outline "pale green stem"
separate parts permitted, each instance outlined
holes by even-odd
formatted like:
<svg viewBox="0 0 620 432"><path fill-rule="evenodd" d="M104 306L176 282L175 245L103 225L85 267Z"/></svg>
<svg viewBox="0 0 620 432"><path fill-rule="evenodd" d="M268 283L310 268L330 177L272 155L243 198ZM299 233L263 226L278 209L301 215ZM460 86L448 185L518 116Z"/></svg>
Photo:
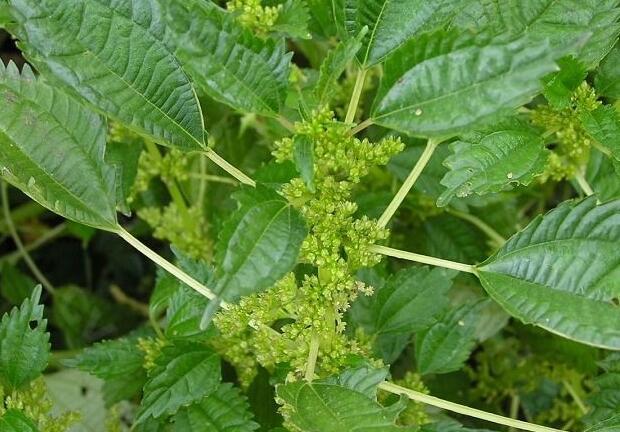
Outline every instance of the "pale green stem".
<svg viewBox="0 0 620 432"><path fill-rule="evenodd" d="M373 124L373 120L369 118L365 120L350 130L351 135L355 135Z"/></svg>
<svg viewBox="0 0 620 432"><path fill-rule="evenodd" d="M201 283L197 281L192 277L159 255L120 226L118 226L116 232L121 237L137 250L156 264L199 293L212 301L218 297L211 290ZM221 305L224 309L228 308L228 304L222 302Z"/></svg>
<svg viewBox="0 0 620 432"><path fill-rule="evenodd" d="M475 267L471 265L456 262L442 259L419 254L400 250L388 247L376 245L372 245L369 249L372 252L384 255L407 260L430 265L446 268L469 273L476 274Z"/></svg>
<svg viewBox="0 0 620 432"><path fill-rule="evenodd" d="M311 382L314 378L316 362L318 357L319 348L320 342L318 334L314 332L312 336L309 348L309 352L308 359L306 367L305 376L305 381Z"/></svg>
<svg viewBox="0 0 620 432"><path fill-rule="evenodd" d="M511 400L510 413L510 417L513 419L517 419L520 403L520 399L518 394L514 393L512 396ZM517 430L513 427L509 427L511 432Z"/></svg>
<svg viewBox="0 0 620 432"><path fill-rule="evenodd" d="M206 156L213 162L229 174L240 182L253 187L257 185L254 180L253 180L241 171L229 163L210 148L206 150Z"/></svg>
<svg viewBox="0 0 620 432"><path fill-rule="evenodd" d="M177 207L182 213L186 218L188 215L188 211L187 204L183 195L177 185L176 181L172 180L173 181L164 182L168 190L173 201ZM146 141L146 147L151 156L161 163L162 158L161 154L158 149L156 144L151 141Z"/></svg>
<svg viewBox="0 0 620 432"><path fill-rule="evenodd" d="M40 270L25 248L21 240L13 222L10 209L7 190L7 182L2 182L1 192L3 212L4 211L5 222L11 236L17 248L30 270L46 290L51 294L55 294L55 289L53 286Z"/></svg>
<svg viewBox="0 0 620 432"><path fill-rule="evenodd" d="M573 399L584 415L588 412L588 408L587 408L582 400L573 387L567 380L563 380L562 382L565 388L570 395Z"/></svg>
<svg viewBox="0 0 620 432"><path fill-rule="evenodd" d="M237 185L240 183L236 180L231 178L221 176L213 175L198 173L189 173L189 177L202 180L206 182L210 182L223 183L233 185Z"/></svg>
<svg viewBox="0 0 620 432"><path fill-rule="evenodd" d="M387 382L382 382L378 387L383 390L398 395L404 395L412 400L471 417L526 431L535 432L563 432L559 430L505 417L448 401L431 396Z"/></svg>
<svg viewBox="0 0 620 432"><path fill-rule="evenodd" d="M295 131L295 127L293 123L283 116L279 115L277 118L277 119L282 126L290 132L294 132Z"/></svg>
<svg viewBox="0 0 620 432"><path fill-rule="evenodd" d="M349 124L353 123L363 89L365 79L367 72L366 68L362 67L358 72L352 95L349 104L345 119L345 123Z"/></svg>
<svg viewBox="0 0 620 432"><path fill-rule="evenodd" d="M32 242L24 246L24 251L29 252L35 250L41 246L56 238L66 229L66 223L62 223L47 231L42 235ZM22 252L18 250L0 257L0 264L7 262L11 264L15 264L22 256Z"/></svg>
<svg viewBox="0 0 620 432"><path fill-rule="evenodd" d="M491 240L497 244L497 246L502 246L507 240L491 227L483 221L477 217L471 214L462 212L452 209L448 209L447 212L464 220L469 222L475 226L488 236Z"/></svg>
<svg viewBox="0 0 620 432"><path fill-rule="evenodd" d="M575 176L575 179L582 190L587 196L591 196L595 193L591 187L585 178L585 177L582 172L578 172Z"/></svg>
<svg viewBox="0 0 620 432"><path fill-rule="evenodd" d="M425 148L420 158L412 169L405 181L379 219L377 224L381 227L385 227L404 200L407 195L419 177L426 165L427 165L440 141L433 139L429 139Z"/></svg>
<svg viewBox="0 0 620 432"><path fill-rule="evenodd" d="M199 180L200 178L200 183L199 187L197 204L199 208L202 208L206 195L208 178L207 171L207 161L204 154L201 153L199 156L200 175ZM190 173L190 177L193 173Z"/></svg>

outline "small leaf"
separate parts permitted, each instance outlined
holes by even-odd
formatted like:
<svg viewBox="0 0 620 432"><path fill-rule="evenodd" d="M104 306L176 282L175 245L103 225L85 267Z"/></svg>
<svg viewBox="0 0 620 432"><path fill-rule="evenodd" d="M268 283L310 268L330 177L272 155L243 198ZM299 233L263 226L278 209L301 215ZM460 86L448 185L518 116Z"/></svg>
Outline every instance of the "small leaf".
<svg viewBox="0 0 620 432"><path fill-rule="evenodd" d="M8 409L0 418L0 432L38 432L39 430L34 421L25 415L21 410L13 409Z"/></svg>
<svg viewBox="0 0 620 432"><path fill-rule="evenodd" d="M114 170L103 162L106 133L105 123L101 117L85 109L77 100L37 79L29 67L25 65L21 76L13 62L6 67L0 65L0 97L3 101L3 114L0 119L0 175L43 206L71 220L102 229L115 230L117 226L114 178Z"/></svg>
<svg viewBox="0 0 620 432"><path fill-rule="evenodd" d="M377 401L377 387L380 383L384 382L389 375L388 367L378 368L367 365L345 370L339 375L335 377L331 377L324 380L325 383L336 384L363 394L372 399Z"/></svg>
<svg viewBox="0 0 620 432"><path fill-rule="evenodd" d="M358 52L362 45L361 40L368 31L364 27L356 37L341 42L327 54L320 68L319 77L314 89L314 93L319 105L324 105L328 103L334 95L333 89L339 78Z"/></svg>
<svg viewBox="0 0 620 432"><path fill-rule="evenodd" d="M617 246L620 239L620 199L597 205L594 196L582 201L566 201L545 215L537 217L523 230L515 235L494 255L477 267L477 274L487 292L512 315L527 323L537 325L559 335L591 345L612 349L620 349L620 329L618 325L619 306L613 302L620 297L620 258L617 252Z"/></svg>
<svg viewBox="0 0 620 432"><path fill-rule="evenodd" d="M299 135L294 137L293 159L302 179L310 191L314 192L315 189L314 184L314 143L307 136Z"/></svg>
<svg viewBox="0 0 620 432"><path fill-rule="evenodd" d="M172 420L173 424L172 430L180 432L201 432L205 431L220 432L251 432L257 430L260 426L252 420L253 416L249 410L249 406L246 399L238 389L229 383L223 383L211 394L201 401L183 408L179 410Z"/></svg>
<svg viewBox="0 0 620 432"><path fill-rule="evenodd" d="M144 421L149 417L159 418L164 415L175 414L180 407L196 402L213 393L219 385L220 379L220 361L216 354L205 346L200 344L175 342L172 346L164 347L156 360L156 366L144 387L144 396L136 417L136 424Z"/></svg>
<svg viewBox="0 0 620 432"><path fill-rule="evenodd" d="M593 383L596 389L586 401L591 408L584 420L587 424L595 424L611 417L620 412L620 357L617 352L609 355L601 364L605 372L594 379Z"/></svg>
<svg viewBox="0 0 620 432"><path fill-rule="evenodd" d="M339 385L317 382L310 383L302 382L297 382L277 386L277 395L282 400L287 419L298 428L305 432L346 432L363 431L384 432L415 431L416 427L398 427L395 422L399 414L405 407L405 403L401 401L389 407L384 407L364 394Z"/></svg>
<svg viewBox="0 0 620 432"><path fill-rule="evenodd" d="M10 313L5 313L0 321L0 384L11 390L24 386L40 375L47 365L50 350L49 335L46 331L47 320L43 319L43 305L39 304L41 293L41 286L36 286L30 298L25 300L19 308L13 308Z"/></svg>
<svg viewBox="0 0 620 432"><path fill-rule="evenodd" d="M171 27L177 48L176 54L198 87L213 98L242 112L257 113L269 116L276 116L283 106L287 91L291 54L285 54L284 40L261 39L253 35L238 24L233 14L226 13L213 3L193 0L186 2L174 2L168 6L168 23Z"/></svg>
<svg viewBox="0 0 620 432"><path fill-rule="evenodd" d="M140 141L136 140L134 142L124 143L113 141L108 142L106 146L105 161L114 167L116 171L115 179L117 208L126 215L130 215L131 211L127 203L127 199L130 194L138 172L138 163L142 150L142 145Z"/></svg>
<svg viewBox="0 0 620 432"><path fill-rule="evenodd" d="M594 85L596 90L599 95L615 99L620 99L620 46L616 45L602 62L597 70L594 80Z"/></svg>
<svg viewBox="0 0 620 432"><path fill-rule="evenodd" d="M276 20L274 24L271 28L272 32L280 33L295 38L306 39L310 39L311 35L308 28L308 24L310 19L310 15L308 7L305 1L301 0L286 0L279 12Z"/></svg>
<svg viewBox="0 0 620 432"><path fill-rule="evenodd" d="M455 309L450 310L432 326L424 332L418 333L416 340L416 359L420 374L439 373L447 373L460 369L473 350L476 340L476 331L481 310L487 300L483 300L466 303Z"/></svg>
<svg viewBox="0 0 620 432"><path fill-rule="evenodd" d="M66 362L66 366L78 368L104 380L114 378L127 377L131 377L137 374L144 375L143 362L144 364L144 353L137 347L137 340L130 338L119 338L121 339L110 340L97 343L85 349L74 358Z"/></svg>
<svg viewBox="0 0 620 432"><path fill-rule="evenodd" d="M454 153L444 161L444 165L450 169L440 182L447 188L437 200L437 206L445 206L455 197L463 198L473 193L480 195L507 190L514 184L528 185L536 176L542 174L546 166L548 153L545 148L543 139L534 130L515 120L507 123L502 127L484 132L469 135L449 146Z"/></svg>
<svg viewBox="0 0 620 432"><path fill-rule="evenodd" d="M200 322L205 309L209 303L205 297L186 286L181 286L170 298L166 316L167 326L165 332L166 336L171 339L186 338L192 338L195 340L206 333L200 329Z"/></svg>
<svg viewBox="0 0 620 432"><path fill-rule="evenodd" d="M214 291L226 301L233 301L245 295L264 290L269 287L290 271L297 262L300 247L307 234L307 228L300 214L283 198L271 189L260 185L256 188L247 188L237 196L241 206L224 225L216 249L216 261L218 265L216 270Z"/></svg>
<svg viewBox="0 0 620 432"><path fill-rule="evenodd" d="M129 0L121 2L110 0L78 0L71 2L60 0L9 0L16 24L8 29L21 40L19 46L42 73L67 86L109 117L163 144L186 150L198 150L205 147L203 119L199 103L191 83L179 66L177 60L163 41L165 29L159 4L156 0Z"/></svg>
<svg viewBox="0 0 620 432"><path fill-rule="evenodd" d="M458 3L450 0L436 0L431 2L424 0L345 0L345 22L349 35L353 37L357 36L363 27L368 27L369 31L364 38L364 48L359 54L359 60L363 65L370 66L380 62L393 51L415 35L424 31L429 30L449 17L454 9L458 8Z"/></svg>
<svg viewBox="0 0 620 432"><path fill-rule="evenodd" d="M607 157L602 152L592 148L586 171L586 179L593 189L599 199L603 202L620 198L620 163Z"/></svg>
<svg viewBox="0 0 620 432"><path fill-rule="evenodd" d="M567 108L571 102L571 98L577 88L585 79L587 75L587 70L585 66L572 57L565 57L557 61L560 71L552 74L544 79L544 83L543 93L550 105L557 109Z"/></svg>
<svg viewBox="0 0 620 432"><path fill-rule="evenodd" d="M613 106L605 106L597 107L594 111L582 113L581 120L586 132L590 135L604 147L611 152L611 156L618 161L620 161L620 116Z"/></svg>
<svg viewBox="0 0 620 432"><path fill-rule="evenodd" d="M414 136L446 138L497 117L529 101L541 88L540 78L557 69L553 59L563 56L563 50L552 49L546 42L534 42L526 36L509 42L497 40L472 40L470 36L457 36L440 32L412 39L392 54L386 62L384 75L373 107L372 116L374 123Z"/></svg>

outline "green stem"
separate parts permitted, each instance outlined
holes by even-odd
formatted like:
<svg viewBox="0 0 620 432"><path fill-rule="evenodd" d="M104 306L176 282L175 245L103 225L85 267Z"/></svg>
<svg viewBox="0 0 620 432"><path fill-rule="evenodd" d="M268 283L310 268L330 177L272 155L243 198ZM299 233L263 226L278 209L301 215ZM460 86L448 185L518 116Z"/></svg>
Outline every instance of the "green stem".
<svg viewBox="0 0 620 432"><path fill-rule="evenodd" d="M40 215L44 213L46 209L34 201L29 201L29 202L11 210L11 218L14 224L19 225L19 223L25 220L35 218ZM0 232L8 232L8 228L5 222L0 221Z"/></svg>
<svg viewBox="0 0 620 432"><path fill-rule="evenodd" d="M281 115L278 115L277 118L278 122L286 129L290 132L294 132L295 128L294 124L285 117Z"/></svg>
<svg viewBox="0 0 620 432"><path fill-rule="evenodd" d="M25 248L18 234L12 219L9 203L7 190L8 188L6 182L2 182L1 192L2 204L6 225L17 248L30 270L46 290L51 294L55 294L55 289L53 286L40 270Z"/></svg>
<svg viewBox="0 0 620 432"><path fill-rule="evenodd" d="M585 177L582 172L578 172L575 176L575 179L582 190L587 196L591 196L595 193L591 187L585 178Z"/></svg>
<svg viewBox="0 0 620 432"><path fill-rule="evenodd" d="M517 419L519 410L520 402L519 394L515 393L512 396L511 400L510 413L510 418L515 419ZM515 430L514 426L509 428L511 432Z"/></svg>
<svg viewBox="0 0 620 432"><path fill-rule="evenodd" d="M452 209L448 209L447 212L468 222L475 226L488 236L500 248L507 240L502 236L495 230L483 221L477 217L471 214L462 212Z"/></svg>
<svg viewBox="0 0 620 432"><path fill-rule="evenodd" d="M569 394L573 399L584 415L588 412L588 409L576 391L573 387L567 380L563 380L562 382L565 388Z"/></svg>
<svg viewBox="0 0 620 432"><path fill-rule="evenodd" d="M385 227L391 218L400 206L411 189L428 163L440 141L433 139L429 139L425 148L420 158L412 169L410 173L392 200L379 219L377 224L381 227Z"/></svg>
<svg viewBox="0 0 620 432"><path fill-rule="evenodd" d="M214 175L205 174L199 173L189 173L189 177L202 180L206 182L210 182L223 183L233 185L237 185L240 183L236 180L231 178Z"/></svg>
<svg viewBox="0 0 620 432"><path fill-rule="evenodd" d="M173 201L177 207L182 213L184 217L188 217L188 209L186 201L175 180L171 181L164 181L164 185L165 184ZM156 144L151 141L146 140L146 146L147 150L156 161L161 162L162 160L162 156L158 149Z"/></svg>
<svg viewBox="0 0 620 432"><path fill-rule="evenodd" d="M305 380L309 382L313 380L314 376L316 363L318 356L319 349L320 343L319 337L317 333L313 332L309 348L309 352L308 359L306 367L305 376Z"/></svg>
<svg viewBox="0 0 620 432"><path fill-rule="evenodd" d="M59 236L66 228L66 223L62 223L47 231L42 235L32 242L24 246L24 251L29 253ZM0 257L0 264L6 262L11 264L15 264L22 256L22 252L18 250Z"/></svg>
<svg viewBox="0 0 620 432"><path fill-rule="evenodd" d="M116 233L133 247L156 264L183 282L202 295L211 300L218 298L211 290L177 267L159 255L120 226L118 226ZM227 303L222 302L221 306L224 308L228 307Z"/></svg>
<svg viewBox="0 0 620 432"><path fill-rule="evenodd" d="M467 416L526 431L535 432L563 432L559 430L505 417L448 401L444 400L428 395L387 382L382 382L378 387L383 390L398 395L404 395L412 400Z"/></svg>
<svg viewBox="0 0 620 432"><path fill-rule="evenodd" d="M240 182L247 185L254 187L256 185L255 181L221 157L216 152L209 148L206 151L206 156L213 162L229 174Z"/></svg>
<svg viewBox="0 0 620 432"><path fill-rule="evenodd" d="M471 265L456 262L442 259L419 254L400 250L388 247L376 245L372 245L369 249L372 252L384 255L407 260L430 265L446 268L469 273L476 274L475 267Z"/></svg>
<svg viewBox="0 0 620 432"><path fill-rule="evenodd" d="M373 119L369 118L358 124L358 125L351 129L350 133L352 134L350 135L355 135L370 126L373 125Z"/></svg>
<svg viewBox="0 0 620 432"><path fill-rule="evenodd" d="M365 79L367 72L366 68L362 67L358 72L352 95L349 104L345 119L345 123L349 124L353 123L363 89Z"/></svg>

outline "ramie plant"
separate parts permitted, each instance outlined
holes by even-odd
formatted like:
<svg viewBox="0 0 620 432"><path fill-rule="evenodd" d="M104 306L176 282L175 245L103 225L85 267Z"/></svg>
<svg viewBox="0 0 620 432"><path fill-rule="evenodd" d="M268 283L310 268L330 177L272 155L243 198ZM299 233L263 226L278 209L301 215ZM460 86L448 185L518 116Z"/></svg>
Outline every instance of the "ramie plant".
<svg viewBox="0 0 620 432"><path fill-rule="evenodd" d="M0 167L3 216L0 239L15 246L1 261L0 295L8 302L0 322L0 431L108 430L217 432L478 431L491 427L538 432L619 430L620 426L620 358L610 351L620 351L620 104L620 3L616 0L434 1L346 0L342 2L233 0L221 6L208 0L0 0L0 25L14 39L25 64L3 63L0 69ZM78 236L82 248L106 255L95 286L91 261L87 262L85 289L37 262L36 248L60 235ZM159 267L156 276L142 272L143 261L113 245L116 236ZM71 221L47 230L44 208ZM10 208L19 197L9 184L41 206ZM12 264L22 259L40 286ZM118 305L99 295L105 284Z"/></svg>

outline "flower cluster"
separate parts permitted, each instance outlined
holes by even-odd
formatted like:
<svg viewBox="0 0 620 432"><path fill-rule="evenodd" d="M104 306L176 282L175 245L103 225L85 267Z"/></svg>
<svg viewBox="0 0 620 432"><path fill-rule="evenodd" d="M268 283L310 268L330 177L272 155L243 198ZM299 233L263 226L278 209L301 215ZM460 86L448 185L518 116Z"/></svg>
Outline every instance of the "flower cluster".
<svg viewBox="0 0 620 432"><path fill-rule="evenodd" d="M49 432L63 432L69 429L80 420L80 413L69 411L55 416L51 415L53 404L52 400L47 396L47 388L43 377L40 377L33 381L26 387L22 389L15 390L6 395L0 386L0 418L8 410L14 409L22 412L38 426L38 430Z"/></svg>
<svg viewBox="0 0 620 432"><path fill-rule="evenodd" d="M238 12L239 14L237 18L240 24L260 36L265 36L270 32L276 21L282 8L282 4L275 6L263 6L260 0L232 0L227 3L227 9L232 12Z"/></svg>
<svg viewBox="0 0 620 432"><path fill-rule="evenodd" d="M532 113L532 121L535 125L545 128L548 132L553 134L555 147L551 149L546 172L542 179L544 181L550 178L557 181L574 177L587 161L589 157L592 140L583 128L580 118L581 113L593 111L602 104L597 100L597 95L585 80L575 91L571 98L571 104L565 109L556 109L550 106L539 107Z"/></svg>
<svg viewBox="0 0 620 432"><path fill-rule="evenodd" d="M295 142L302 139L312 142L314 153L314 175L311 187L298 177L282 187L282 193L303 215L309 227L309 234L301 248L300 261L314 269L297 278L291 273L267 292L246 297L237 305L217 316L214 322L222 334L216 342L225 356L238 367L243 382L247 383L257 362L268 369L285 362L290 369L289 379L295 379L304 373L312 341L317 339L320 349L315 371L320 377L338 373L354 355L369 355L369 346L345 335L344 313L359 294L370 294L373 290L355 279L354 274L360 268L377 264L381 257L369 251L369 246L388 237L388 231L366 216L356 216L357 206L351 199L353 189L373 166L387 163L391 156L404 148L399 139L390 137L376 143L358 139L351 135L349 126L335 120L331 111L321 110L306 122L296 124L295 134L276 143L274 155L278 161L293 160Z"/></svg>

